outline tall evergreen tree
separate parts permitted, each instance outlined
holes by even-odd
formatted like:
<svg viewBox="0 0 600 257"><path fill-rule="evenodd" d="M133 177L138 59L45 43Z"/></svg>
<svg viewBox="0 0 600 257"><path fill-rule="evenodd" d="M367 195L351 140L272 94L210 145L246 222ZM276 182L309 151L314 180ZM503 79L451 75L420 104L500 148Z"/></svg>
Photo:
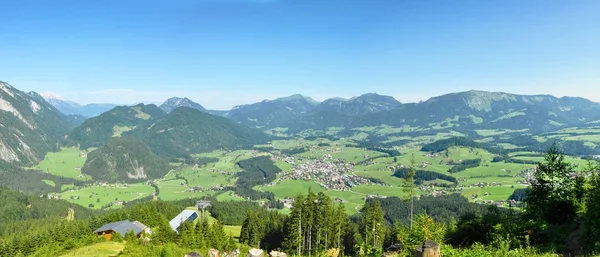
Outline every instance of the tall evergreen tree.
<svg viewBox="0 0 600 257"><path fill-rule="evenodd" d="M205 236L203 228L203 222L199 221L197 222L196 223L194 229L195 239L194 248L200 249L205 247L206 245L205 240Z"/></svg>
<svg viewBox="0 0 600 257"><path fill-rule="evenodd" d="M291 213L288 215L288 219L284 227L284 233L285 237L284 242L284 247L288 252L292 252L297 254L298 256L302 256L303 250L304 241L302 225L303 216L307 215L303 212L303 208L305 200L304 196L299 195L295 197L294 202L291 209Z"/></svg>
<svg viewBox="0 0 600 257"><path fill-rule="evenodd" d="M576 207L573 200L573 193L575 181L572 177L574 173L574 167L569 163L565 161L564 155L560 152L555 142L548 150L542 162L538 163L537 168L533 174L534 180L531 185L526 201L527 207L527 214L534 219L546 221L546 222L556 224L569 222L576 218Z"/></svg>
<svg viewBox="0 0 600 257"><path fill-rule="evenodd" d="M410 228L412 231L413 223L414 207L415 187L415 183L414 179L416 172L416 164L415 159L413 154L411 158L409 169L409 171L404 179L404 186L405 192L409 193L408 194L408 197L410 201L410 211L409 215L410 223Z"/></svg>
<svg viewBox="0 0 600 257"><path fill-rule="evenodd" d="M386 225L383 210L380 203L378 199L372 199L363 209L363 213L360 224L360 229L364 229L365 240L364 244L367 250L379 250L383 247L383 243L385 239L386 231Z"/></svg>
<svg viewBox="0 0 600 257"><path fill-rule="evenodd" d="M190 248L194 247L196 245L197 241L195 237L195 230L193 222L187 221L180 224L178 238L179 236L179 245L183 247Z"/></svg>

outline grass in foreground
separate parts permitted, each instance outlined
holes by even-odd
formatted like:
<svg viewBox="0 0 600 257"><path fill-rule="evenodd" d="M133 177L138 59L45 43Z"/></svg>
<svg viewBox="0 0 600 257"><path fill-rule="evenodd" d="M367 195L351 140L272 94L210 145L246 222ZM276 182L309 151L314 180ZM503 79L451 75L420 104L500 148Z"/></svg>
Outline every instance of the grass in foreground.
<svg viewBox="0 0 600 257"><path fill-rule="evenodd" d="M83 257L101 257L118 256L122 252L125 247L125 243L121 242L103 242L76 249L68 253L61 256L62 257L74 256Z"/></svg>

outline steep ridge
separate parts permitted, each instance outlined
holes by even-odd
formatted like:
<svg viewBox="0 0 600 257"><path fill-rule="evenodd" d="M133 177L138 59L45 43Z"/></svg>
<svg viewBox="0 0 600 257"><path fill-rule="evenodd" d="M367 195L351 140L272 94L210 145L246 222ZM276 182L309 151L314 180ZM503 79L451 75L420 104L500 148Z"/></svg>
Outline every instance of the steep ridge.
<svg viewBox="0 0 600 257"><path fill-rule="evenodd" d="M166 159L156 156L145 143L133 138L127 137L110 138L104 146L89 153L86 162L82 168L82 173L92 176L95 180L112 182L121 181L133 181L153 179L163 177L169 170L169 165Z"/></svg>
<svg viewBox="0 0 600 257"><path fill-rule="evenodd" d="M71 124L64 115L48 103L38 94L34 92L26 93L19 90L4 82L0 81L0 161L23 164L25 165L34 163L43 158L46 152L58 149L57 141L71 128Z"/></svg>

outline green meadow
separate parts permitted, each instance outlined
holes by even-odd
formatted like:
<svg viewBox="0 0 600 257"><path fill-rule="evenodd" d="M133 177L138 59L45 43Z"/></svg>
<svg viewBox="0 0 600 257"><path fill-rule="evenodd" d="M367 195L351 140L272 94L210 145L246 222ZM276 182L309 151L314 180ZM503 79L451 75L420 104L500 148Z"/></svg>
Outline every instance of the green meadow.
<svg viewBox="0 0 600 257"><path fill-rule="evenodd" d="M63 257L77 256L80 257L103 257L118 256L122 252L125 247L125 242L115 242L109 241L111 242L106 242L98 243L73 250L68 253L60 256Z"/></svg>
<svg viewBox="0 0 600 257"><path fill-rule="evenodd" d="M89 186L65 191L59 194L63 197L62 198L70 202L95 209L99 209L103 206L116 201L130 201L150 195L150 194L156 190L151 186L140 183L135 184L129 184L125 187L103 186ZM91 203L94 207L89 207ZM78 199L72 199L78 197Z"/></svg>
<svg viewBox="0 0 600 257"><path fill-rule="evenodd" d="M80 176L81 174L80 168L84 165L86 161L86 157L80 157L80 150L75 147L70 147L68 148L61 148L61 151L57 152L51 152L47 153L44 159L39 163L35 166L31 167L31 169L35 169L55 175L60 176L77 179L79 180L83 180L86 178Z"/></svg>

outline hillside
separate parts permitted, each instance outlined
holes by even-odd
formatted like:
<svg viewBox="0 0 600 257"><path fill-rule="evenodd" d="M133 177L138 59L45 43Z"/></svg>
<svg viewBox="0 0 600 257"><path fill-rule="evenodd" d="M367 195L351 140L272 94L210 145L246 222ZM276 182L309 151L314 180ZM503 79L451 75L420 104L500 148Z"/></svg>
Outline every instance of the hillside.
<svg viewBox="0 0 600 257"><path fill-rule="evenodd" d="M0 187L0 219L4 222L10 221L12 222L20 220L54 218L67 218L68 208L74 208L77 217L86 217L95 211L76 205L75 205L63 200L51 200L46 198L42 198L37 195L30 195L18 192L4 187Z"/></svg>
<svg viewBox="0 0 600 257"><path fill-rule="evenodd" d="M245 125L252 127L268 127L294 118L312 112L318 103L311 98L297 94L291 96L279 98L272 100L265 100L261 102L246 105L236 106L231 110L223 114L225 117Z"/></svg>
<svg viewBox="0 0 600 257"><path fill-rule="evenodd" d="M119 106L96 117L88 119L82 124L71 131L66 137L66 144L73 146L79 145L83 149L102 146L106 141L112 137L118 137L124 132L131 130L144 124L153 122L156 119L166 115L163 111L154 104L147 105L139 104L135 106Z"/></svg>
<svg viewBox="0 0 600 257"><path fill-rule="evenodd" d="M194 153L208 152L219 149L232 149L249 148L256 144L266 143L270 137L258 130L252 129L222 117L215 116L195 109L184 107L179 107L169 114L157 120L152 124L148 124L127 134L133 135L145 141L156 154L168 157L182 157Z"/></svg>
<svg viewBox="0 0 600 257"><path fill-rule="evenodd" d="M318 112L314 112L283 123L275 124L280 127L293 128L297 131L308 129L325 129L329 127L356 127L386 125L398 127L405 126L439 128L437 129L451 128L458 131L470 131L474 129L527 129L534 132L547 131L565 126L583 125L588 122L600 119L600 104L581 98L565 97L559 98L548 95L518 95L505 93L478 91L473 91L453 93L435 97L423 102L417 103L399 104L395 107L379 110L375 108L373 113L356 115L347 103L352 101L331 100L323 103L335 108L317 108ZM368 99L362 102L369 103Z"/></svg>
<svg viewBox="0 0 600 257"><path fill-rule="evenodd" d="M96 180L112 182L121 181L130 181L154 179L164 176L169 170L169 165L167 160L154 155L148 146L142 142L128 137L116 137L108 140L108 142L102 147L89 153L87 160L82 168L82 173L92 176Z"/></svg>
<svg viewBox="0 0 600 257"><path fill-rule="evenodd" d="M34 163L43 158L46 152L56 150L57 148L57 142L71 127L70 123L65 116L49 104L40 96L36 92L26 93L19 90L4 82L0 81L0 161L25 164L29 164Z"/></svg>
<svg viewBox="0 0 600 257"><path fill-rule="evenodd" d="M171 112L175 109L179 107L187 107L195 109L202 111L207 111L204 107L197 103L187 98L185 98L173 97L168 99L158 107L167 113Z"/></svg>
<svg viewBox="0 0 600 257"><path fill-rule="evenodd" d="M86 117L94 117L113 108L118 105L106 103L92 103L84 105L74 102L66 100L59 95L52 93L46 92L40 94L45 100L57 109L62 113L66 115L80 115Z"/></svg>

